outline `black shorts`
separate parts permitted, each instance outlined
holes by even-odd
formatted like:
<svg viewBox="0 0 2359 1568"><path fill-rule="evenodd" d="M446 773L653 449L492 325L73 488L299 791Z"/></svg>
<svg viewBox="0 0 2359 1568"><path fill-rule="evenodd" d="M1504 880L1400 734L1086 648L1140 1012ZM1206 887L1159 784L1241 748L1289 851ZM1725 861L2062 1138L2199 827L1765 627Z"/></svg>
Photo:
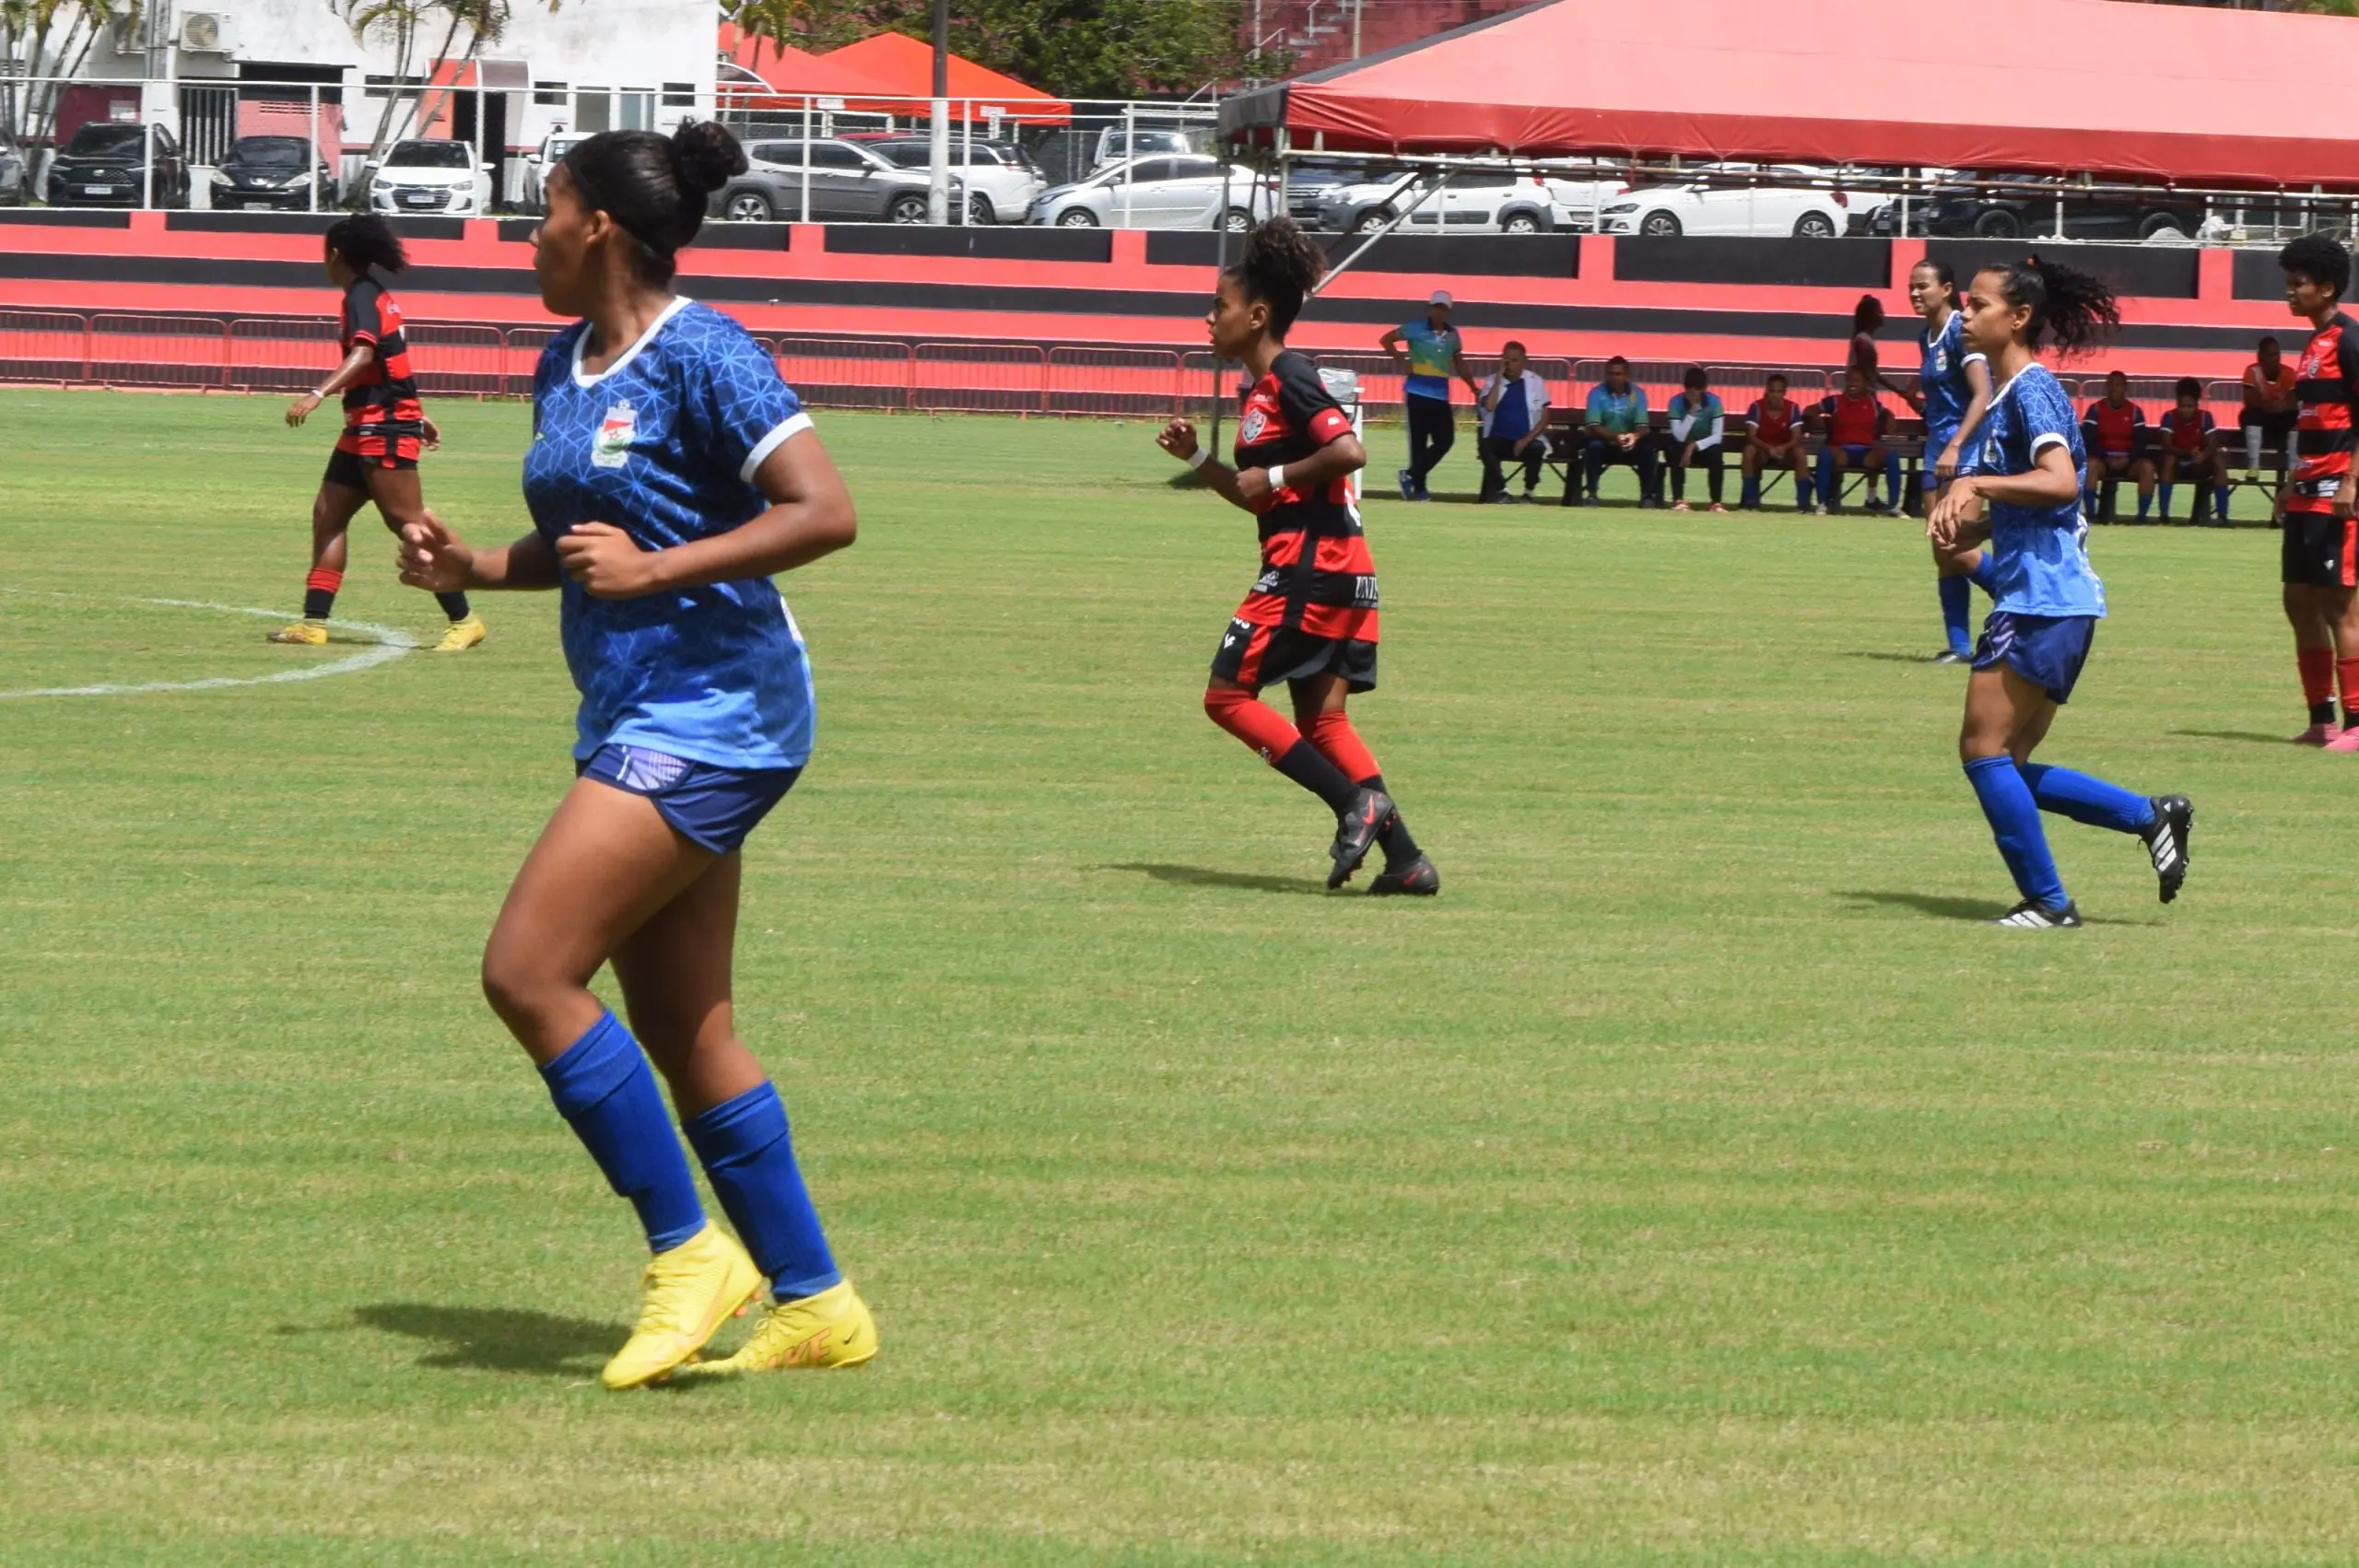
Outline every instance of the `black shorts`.
<svg viewBox="0 0 2359 1568"><path fill-rule="evenodd" d="M2293 410L2270 414L2247 406L2240 410L2238 426L2239 429L2258 427L2266 435L2283 438L2292 434L2298 426L2298 411Z"/></svg>
<svg viewBox="0 0 2359 1568"><path fill-rule="evenodd" d="M367 493L366 470L416 471L423 444L422 433L406 427L384 432L346 431L336 443L323 474L323 482Z"/></svg>
<svg viewBox="0 0 2359 1568"><path fill-rule="evenodd" d="M1344 675L1349 693L1371 691L1377 685L1378 645L1372 639L1320 638L1282 626L1270 626L1232 619L1211 664L1212 676L1252 689L1332 673Z"/></svg>
<svg viewBox="0 0 2359 1568"><path fill-rule="evenodd" d="M2330 512L2286 512L2282 520L2281 579L2283 583L2334 588L2359 587L2359 549L2354 549L2354 532L2359 524L2350 520L2339 520Z"/></svg>

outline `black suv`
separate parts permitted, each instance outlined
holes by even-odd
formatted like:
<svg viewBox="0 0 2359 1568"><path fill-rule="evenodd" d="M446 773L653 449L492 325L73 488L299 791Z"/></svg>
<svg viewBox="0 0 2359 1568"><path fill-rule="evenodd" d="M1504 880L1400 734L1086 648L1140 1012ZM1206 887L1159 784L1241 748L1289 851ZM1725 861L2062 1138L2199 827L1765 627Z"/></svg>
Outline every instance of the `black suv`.
<svg viewBox="0 0 2359 1568"><path fill-rule="evenodd" d="M56 206L139 206L149 197L147 150L153 149L153 205L161 207L185 207L190 200L190 175L176 139L167 126L95 122L82 124L52 162L46 183L47 201Z"/></svg>
<svg viewBox="0 0 2359 1568"><path fill-rule="evenodd" d="M254 206L296 211L331 209L335 204L335 177L327 163L311 152L305 137L282 135L256 135L239 138L213 175L209 200L213 210L233 210Z"/></svg>
<svg viewBox="0 0 2359 1568"><path fill-rule="evenodd" d="M921 224L928 220L928 171L903 170L868 146L835 137L809 142L808 219L815 222L873 221ZM794 220L801 217L804 188L804 143L798 140L749 139L745 146L752 167L712 196L710 215L741 221ZM963 197L964 181L956 176L950 180L953 213Z"/></svg>
<svg viewBox="0 0 2359 1568"><path fill-rule="evenodd" d="M2053 236L2057 227L2057 203L2061 197L2064 239L2146 240L2167 229L2192 240L2198 237L2205 216L2203 203L2175 193L2096 195L2044 177L2030 175L1995 175L1980 178L1978 189L1937 188L1929 195L1909 200L1907 228L1911 235L2004 239ZM1902 205L1896 198L1876 213L1869 225L1872 233L1887 236L1898 232Z"/></svg>

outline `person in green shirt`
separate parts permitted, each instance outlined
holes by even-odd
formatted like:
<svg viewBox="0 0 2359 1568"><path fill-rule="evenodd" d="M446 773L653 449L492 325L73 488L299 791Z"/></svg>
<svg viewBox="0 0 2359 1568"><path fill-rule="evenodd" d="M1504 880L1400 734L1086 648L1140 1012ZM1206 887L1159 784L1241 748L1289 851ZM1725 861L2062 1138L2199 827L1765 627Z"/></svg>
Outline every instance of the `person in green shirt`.
<svg viewBox="0 0 2359 1568"><path fill-rule="evenodd" d="M1449 321L1453 299L1446 290L1431 294L1426 318L1389 330L1379 342L1386 353L1407 372L1403 399L1409 442L1410 466L1398 471L1397 478L1403 500L1427 500L1427 477L1454 444L1454 425L1449 400L1451 378L1463 381L1479 401L1481 389L1465 363L1461 334Z"/></svg>
<svg viewBox="0 0 2359 1568"><path fill-rule="evenodd" d="M1633 383L1627 360L1617 355L1607 361L1604 381L1591 390L1586 402L1584 432L1587 503L1596 503L1603 470L1611 464L1625 464L1636 470L1639 480L1642 509L1659 505L1658 441L1651 423L1646 392ZM1569 467L1565 505L1584 504L1576 488Z"/></svg>

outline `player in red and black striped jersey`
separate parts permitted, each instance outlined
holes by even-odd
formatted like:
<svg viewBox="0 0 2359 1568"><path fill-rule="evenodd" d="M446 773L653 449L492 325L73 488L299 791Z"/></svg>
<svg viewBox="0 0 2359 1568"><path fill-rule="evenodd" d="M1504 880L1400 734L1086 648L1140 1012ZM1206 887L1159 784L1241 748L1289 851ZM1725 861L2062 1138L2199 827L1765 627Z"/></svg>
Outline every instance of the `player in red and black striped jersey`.
<svg viewBox="0 0 2359 1568"><path fill-rule="evenodd" d="M288 425L299 427L325 399L341 393L345 426L332 454L312 509L313 550L302 619L271 635L271 641L317 646L328 641L327 624L347 560L349 521L370 500L388 527L398 535L405 524L426 521L417 467L421 453L439 438L419 400L400 307L372 274L399 272L407 261L401 242L385 219L373 214L341 218L325 234L325 268L344 295L339 338L346 357L321 387L296 399L286 414ZM456 651L480 644L486 633L462 591L437 595L451 623L437 650Z"/></svg>
<svg viewBox="0 0 2359 1568"><path fill-rule="evenodd" d="M2297 466L2278 497L2284 609L2294 632L2299 673L2310 723L2295 741L2339 751L2359 751L2359 535L2354 534L2354 499L2359 497L2359 470L2353 466L2354 435L2359 435L2359 326L2340 307L2350 272L2351 256L2341 243L2311 234L2290 242L2280 254L2290 310L2309 320L2316 330L2299 357L2295 391L2299 410L2295 441ZM2339 675L2343 705L2341 730L2336 731L2333 696Z"/></svg>
<svg viewBox="0 0 2359 1568"><path fill-rule="evenodd" d="M1218 495L1258 518L1262 568L1215 652L1204 701L1208 715L1291 779L1321 798L1337 814L1328 886L1346 883L1375 844L1383 847L1386 867L1370 886L1373 894L1432 895L1439 890L1438 873L1407 832L1376 761L1345 716L1346 696L1375 687L1379 626L1377 579L1354 499L1354 478L1367 460L1359 437L1309 361L1285 348L1285 336L1324 269L1324 256L1289 218L1279 216L1262 224L1248 237L1241 260L1223 274L1206 322L1215 355L1242 362L1255 379L1241 411L1233 467L1212 459L1187 419L1173 420L1157 438L1164 450L1191 464ZM1297 723L1291 724L1258 699L1261 689L1280 681L1289 685Z"/></svg>

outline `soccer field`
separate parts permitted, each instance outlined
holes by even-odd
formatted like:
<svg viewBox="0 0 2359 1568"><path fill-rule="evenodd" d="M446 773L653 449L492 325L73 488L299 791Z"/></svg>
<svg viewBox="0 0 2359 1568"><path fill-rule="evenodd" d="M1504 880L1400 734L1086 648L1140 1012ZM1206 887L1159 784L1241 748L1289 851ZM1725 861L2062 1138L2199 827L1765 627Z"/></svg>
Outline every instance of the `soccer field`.
<svg viewBox="0 0 2359 1568"><path fill-rule="evenodd" d="M327 429L285 430L274 399L0 392L0 691L230 681L197 689L0 698L0 1561L1203 1562L2330 1563L2359 1556L2359 1183L2350 1013L2352 759L2304 752L2270 532L2100 529L2091 546L2116 610L2042 756L2198 802L2191 880L2168 909L2137 842L2050 820L2085 930L2019 934L1979 925L2015 897L1954 757L1962 673L1923 663L1940 631L1918 523L1371 502L1368 526L1385 591L1383 685L1354 712L1446 883L1433 903L1324 894L1328 814L1201 716L1204 664L1255 568L1250 519L1179 486L1147 425L822 415L863 511L860 544L787 581L820 682L820 750L804 782L748 845L737 1022L778 1076L835 1250L877 1311L884 1352L864 1371L611 1396L594 1377L636 1311L640 1236L476 991L476 955L511 873L569 779L571 703L549 596L480 596L492 639L466 656L265 647L258 608L293 612ZM523 406L444 403L428 501L475 540L519 533ZM371 515L338 613L424 640L435 607L398 584Z"/></svg>

